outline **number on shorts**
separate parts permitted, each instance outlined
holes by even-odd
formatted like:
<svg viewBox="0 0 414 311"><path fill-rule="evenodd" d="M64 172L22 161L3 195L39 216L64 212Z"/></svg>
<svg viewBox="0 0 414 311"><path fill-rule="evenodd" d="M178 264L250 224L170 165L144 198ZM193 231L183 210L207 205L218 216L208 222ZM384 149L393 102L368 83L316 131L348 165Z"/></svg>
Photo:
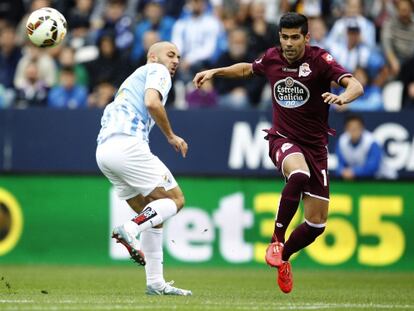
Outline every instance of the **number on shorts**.
<svg viewBox="0 0 414 311"><path fill-rule="evenodd" d="M322 169L321 172L323 176L323 184L326 188L327 184L327 174L325 169Z"/></svg>

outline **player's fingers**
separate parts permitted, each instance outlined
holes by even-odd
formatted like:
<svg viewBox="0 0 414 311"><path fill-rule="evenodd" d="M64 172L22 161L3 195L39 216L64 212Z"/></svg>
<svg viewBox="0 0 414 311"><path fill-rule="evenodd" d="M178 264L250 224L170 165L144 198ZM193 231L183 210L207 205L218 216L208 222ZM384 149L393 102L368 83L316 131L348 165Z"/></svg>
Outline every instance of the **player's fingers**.
<svg viewBox="0 0 414 311"><path fill-rule="evenodd" d="M332 99L329 100L329 104L335 104L337 100L338 99L334 96L330 98Z"/></svg>
<svg viewBox="0 0 414 311"><path fill-rule="evenodd" d="M331 98L330 94L328 94L328 95L324 97L324 101L325 103L329 103L329 101Z"/></svg>
<svg viewBox="0 0 414 311"><path fill-rule="evenodd" d="M185 158L188 150L188 146L186 142L184 141L183 141L180 146L182 156Z"/></svg>
<svg viewBox="0 0 414 311"><path fill-rule="evenodd" d="M197 73L193 80L193 84L198 88L199 87L199 83L200 75L201 74Z"/></svg>
<svg viewBox="0 0 414 311"><path fill-rule="evenodd" d="M324 98L324 99L328 96L332 94L328 92L326 92L322 94L322 98Z"/></svg>

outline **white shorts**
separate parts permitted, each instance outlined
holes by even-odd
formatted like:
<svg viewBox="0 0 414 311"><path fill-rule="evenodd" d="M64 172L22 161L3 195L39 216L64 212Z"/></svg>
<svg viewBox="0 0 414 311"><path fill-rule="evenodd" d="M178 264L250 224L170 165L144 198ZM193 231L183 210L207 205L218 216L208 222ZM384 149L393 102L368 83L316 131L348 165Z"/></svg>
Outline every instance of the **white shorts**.
<svg viewBox="0 0 414 311"><path fill-rule="evenodd" d="M120 199L125 200L132 198L139 194L146 196L152 192L156 187L162 187L167 191L179 186L169 170L159 158L151 153L148 143L142 141L135 137L126 135L116 135L109 138L97 147L96 156L97 163L101 171L110 181L114 186L117 193Z"/></svg>

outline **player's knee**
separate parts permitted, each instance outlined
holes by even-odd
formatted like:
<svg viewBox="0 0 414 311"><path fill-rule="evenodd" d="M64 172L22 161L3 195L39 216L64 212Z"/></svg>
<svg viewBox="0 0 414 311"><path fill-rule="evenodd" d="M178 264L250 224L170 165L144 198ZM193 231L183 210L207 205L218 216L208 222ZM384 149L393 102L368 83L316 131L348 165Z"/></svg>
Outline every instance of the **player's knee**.
<svg viewBox="0 0 414 311"><path fill-rule="evenodd" d="M327 220L327 215L320 214L317 214L313 215L307 216L306 220L311 224L314 224L319 226L325 224L326 224Z"/></svg>
<svg viewBox="0 0 414 311"><path fill-rule="evenodd" d="M309 181L310 177L310 173L308 171L302 170L295 170L291 172L288 177L288 182L297 184L297 185L302 187L306 185Z"/></svg>
<svg viewBox="0 0 414 311"><path fill-rule="evenodd" d="M295 200L296 201L300 200L301 193L303 192L304 188L309 181L310 176L308 172L304 171L302 171L296 170L298 171L294 171L288 176L288 181L283 190L282 194L285 199Z"/></svg>
<svg viewBox="0 0 414 311"><path fill-rule="evenodd" d="M309 235L314 239L315 239L324 232L324 231L326 227L326 223L316 223L312 222L307 219L305 219L305 223L307 224L308 228Z"/></svg>

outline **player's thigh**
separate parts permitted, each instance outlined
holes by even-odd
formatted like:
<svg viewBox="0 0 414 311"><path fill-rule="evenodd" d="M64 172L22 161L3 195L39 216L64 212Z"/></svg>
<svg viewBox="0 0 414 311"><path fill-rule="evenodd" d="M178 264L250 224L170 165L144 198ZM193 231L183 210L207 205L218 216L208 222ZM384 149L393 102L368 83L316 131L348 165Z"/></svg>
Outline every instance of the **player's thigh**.
<svg viewBox="0 0 414 311"><path fill-rule="evenodd" d="M301 171L306 173L309 174L309 169L304 156L302 153L293 153L285 157L285 158L281 166L282 171L284 176L288 178L292 172L297 171Z"/></svg>
<svg viewBox="0 0 414 311"><path fill-rule="evenodd" d="M138 211L151 201L151 197L147 197L157 188L162 188L167 192L177 187L177 183L174 177L162 161L150 151L148 144L130 136L117 136L109 139L97 149L97 161L100 168L108 178L114 185L119 198L127 201L134 210ZM176 191L172 191L177 199Z"/></svg>
<svg viewBox="0 0 414 311"><path fill-rule="evenodd" d="M304 208L304 213L305 219L312 223L317 224L322 224L326 223L328 215L329 201L324 199L314 197L305 194L303 198Z"/></svg>
<svg viewBox="0 0 414 311"><path fill-rule="evenodd" d="M324 201L329 202L329 178L328 171L327 152L326 148L320 148L316 150L303 149L305 154L310 173L310 177L309 180L302 190L304 194L317 199Z"/></svg>
<svg viewBox="0 0 414 311"><path fill-rule="evenodd" d="M123 200L136 196L138 193L127 184L123 178L122 173L123 169L122 166L126 159L126 155L123 151L124 146L123 142L119 144L116 139L110 139L103 144L98 146L96 152L96 159L98 166L102 172L112 184L119 198Z"/></svg>
<svg viewBox="0 0 414 311"><path fill-rule="evenodd" d="M291 173L296 170L302 170L309 174L309 170L304 156L302 151L300 147L287 139L288 138L271 136L269 139L269 155L278 170L287 178L288 178Z"/></svg>

